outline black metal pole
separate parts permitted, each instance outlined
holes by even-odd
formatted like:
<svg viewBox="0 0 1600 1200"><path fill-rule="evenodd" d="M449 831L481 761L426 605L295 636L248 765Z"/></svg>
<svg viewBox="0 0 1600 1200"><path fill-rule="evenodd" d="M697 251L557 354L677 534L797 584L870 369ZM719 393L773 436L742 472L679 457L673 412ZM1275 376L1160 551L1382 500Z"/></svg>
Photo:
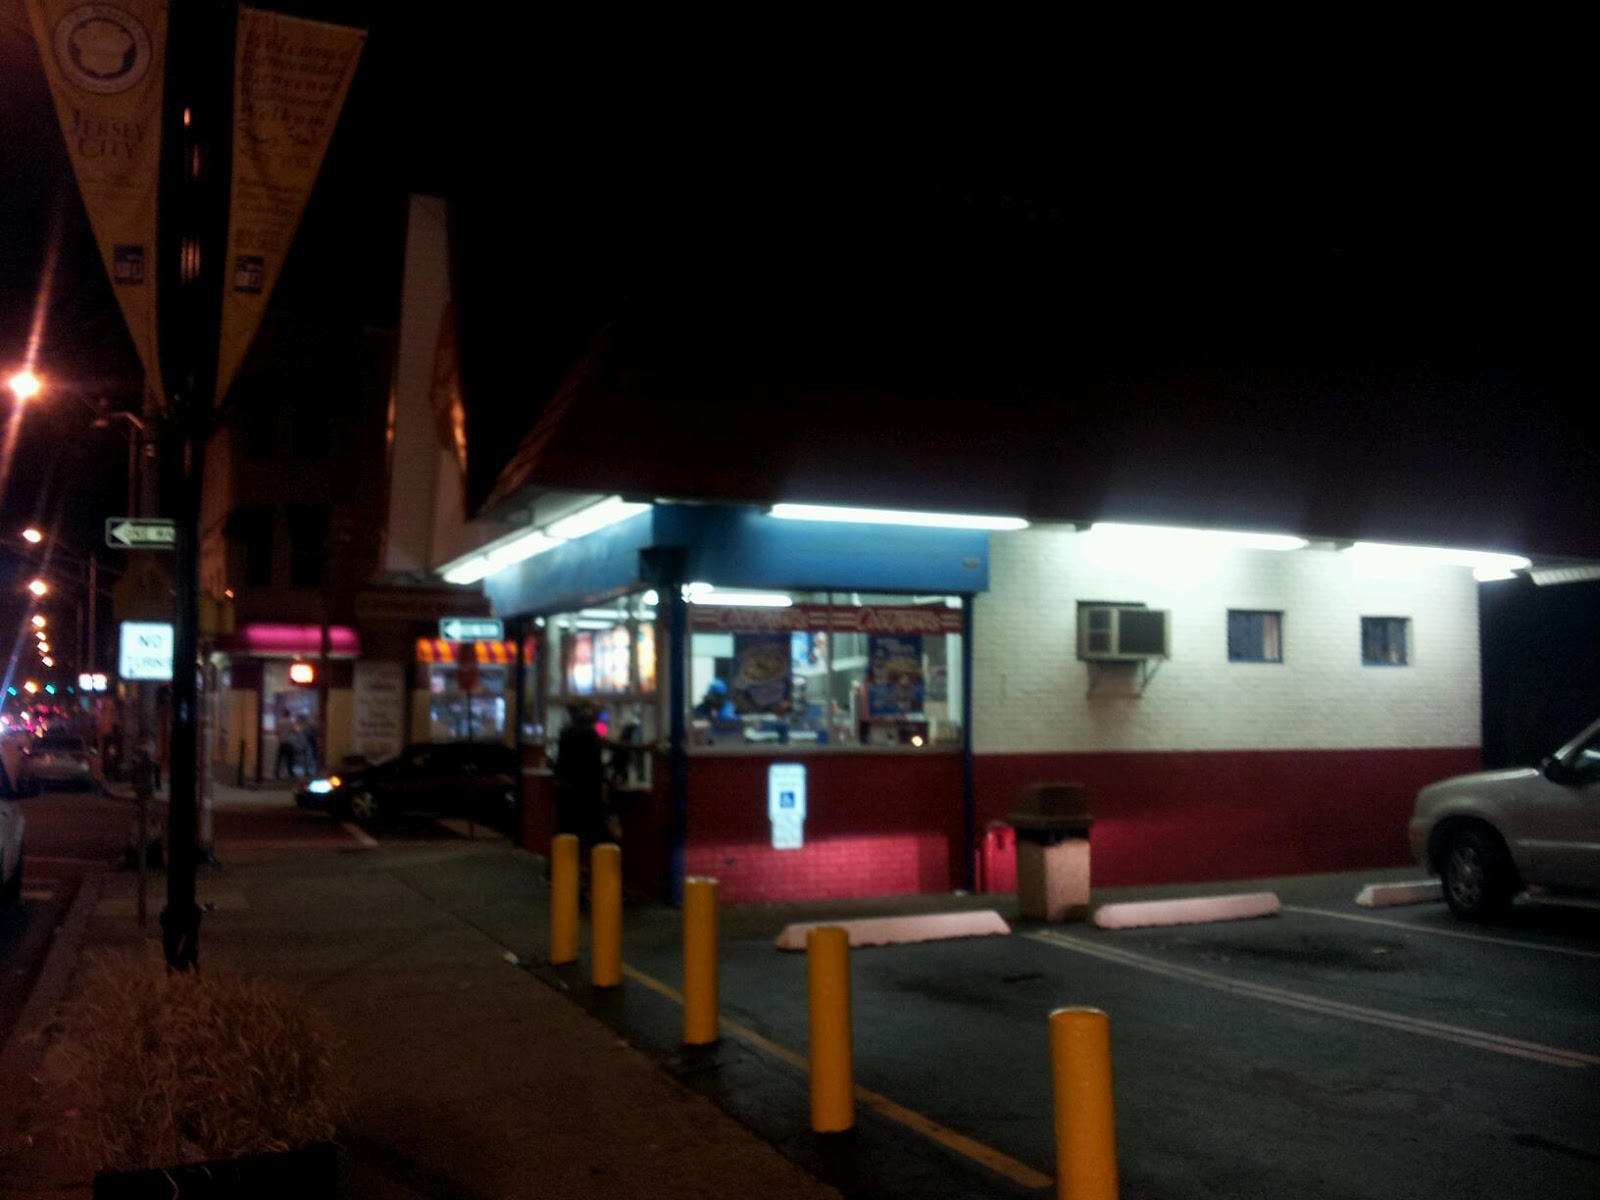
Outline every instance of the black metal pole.
<svg viewBox="0 0 1600 1200"><path fill-rule="evenodd" d="M196 903L197 827L199 592L199 523L205 449L215 399L230 169L233 55L237 10L235 0L188 0L170 7L163 126L158 263L162 381L166 404L160 442L165 508L175 518L173 683L171 688L167 906L160 917L168 969L182 971L197 968L200 913Z"/></svg>

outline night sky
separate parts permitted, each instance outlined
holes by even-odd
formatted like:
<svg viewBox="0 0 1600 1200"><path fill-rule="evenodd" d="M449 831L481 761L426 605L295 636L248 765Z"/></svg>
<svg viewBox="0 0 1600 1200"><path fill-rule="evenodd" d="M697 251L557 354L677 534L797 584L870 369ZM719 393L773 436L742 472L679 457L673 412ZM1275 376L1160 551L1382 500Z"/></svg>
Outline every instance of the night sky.
<svg viewBox="0 0 1600 1200"><path fill-rule="evenodd" d="M1493 477L1517 517L1486 529L1480 509L1459 531L1516 538L1560 527L1542 549L1594 552L1597 449L1581 300L1594 256L1575 89L1547 46L1525 55L1508 35L1489 52L1386 32L1383 41L1258 28L1206 51L1089 29L830 26L784 27L682 18L665 28L536 13L479 21L368 3L275 6L371 27L368 51L273 307L349 335L395 323L404 196L410 188L452 195L466 372L477 446L472 491L480 498L577 353L602 332L688 393L743 378L781 402L752 406L747 393L690 413L740 424L745 443L784 440L807 427L780 399L811 388L856 387L881 398L851 413L861 441L934 461L880 471L883 498L910 497L931 469L945 478L975 438L989 455L1007 429L1034 443L1073 428L1072 414L1097 405L1118 414L1083 437L1117 440L1152 424L1165 433L1123 476L1110 453L1030 466L1010 489L976 475L977 499L1035 505L1128 502L1129 480L1182 492L1188 448L1212 437L1219 403L1230 431L1215 452L1226 478L1255 476L1263 494L1325 464L1405 456L1429 503L1452 477L1515 466ZM139 378L75 198L28 34L0 20L6 217L0 242L0 356L14 357L25 340L49 229L59 219L62 245L42 364L86 393L134 404ZM121 431L83 431L87 408L65 405L29 423L3 499L7 517L61 505L88 531L122 490ZM1357 529L1363 517L1310 493L1238 507ZM722 445L687 473L714 491L747 492ZM1235 461L1262 435L1301 460L1262 471ZM833 421L814 438L849 459L862 449ZM815 467L784 459L789 478L818 480Z"/></svg>

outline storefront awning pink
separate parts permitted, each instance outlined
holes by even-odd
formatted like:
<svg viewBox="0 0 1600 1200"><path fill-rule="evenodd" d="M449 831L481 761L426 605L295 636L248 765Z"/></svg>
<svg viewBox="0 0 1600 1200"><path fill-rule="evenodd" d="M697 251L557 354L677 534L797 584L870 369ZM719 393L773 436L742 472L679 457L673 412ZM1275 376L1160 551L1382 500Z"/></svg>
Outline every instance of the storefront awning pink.
<svg viewBox="0 0 1600 1200"><path fill-rule="evenodd" d="M315 624L300 624L249 622L242 625L235 633L219 637L215 643L217 649L237 656L267 658L315 658L320 656L322 648L322 626ZM349 626L333 625L328 627L329 657L343 659L359 658L360 642L356 631Z"/></svg>

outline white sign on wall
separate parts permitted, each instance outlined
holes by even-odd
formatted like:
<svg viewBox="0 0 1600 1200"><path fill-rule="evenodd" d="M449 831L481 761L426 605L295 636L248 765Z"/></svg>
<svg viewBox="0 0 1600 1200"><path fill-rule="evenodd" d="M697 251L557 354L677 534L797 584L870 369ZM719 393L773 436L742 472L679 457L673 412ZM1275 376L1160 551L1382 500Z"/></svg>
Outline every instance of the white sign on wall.
<svg viewBox="0 0 1600 1200"><path fill-rule="evenodd" d="M171 681L173 673L174 643L174 627L170 622L122 622L120 629L119 675L123 680L144 681Z"/></svg>
<svg viewBox="0 0 1600 1200"><path fill-rule="evenodd" d="M803 830L806 811L806 766L801 763L773 763L768 768L768 800L769 818L772 828L772 844L775 849L798 849L804 845Z"/></svg>
<svg viewBox="0 0 1600 1200"><path fill-rule="evenodd" d="M353 674L353 703L352 752L374 762L399 754L403 744L406 695L404 665L391 662L356 662Z"/></svg>

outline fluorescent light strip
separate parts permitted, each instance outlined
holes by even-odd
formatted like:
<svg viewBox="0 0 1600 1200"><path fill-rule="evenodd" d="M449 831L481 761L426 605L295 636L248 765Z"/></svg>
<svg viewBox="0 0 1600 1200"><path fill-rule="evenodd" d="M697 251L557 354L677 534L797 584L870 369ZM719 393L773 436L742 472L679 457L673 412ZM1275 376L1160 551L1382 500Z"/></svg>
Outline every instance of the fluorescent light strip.
<svg viewBox="0 0 1600 1200"><path fill-rule="evenodd" d="M566 541L575 540L648 510L652 505L625 501L619 496L611 496L557 521L544 530L530 530L455 565L442 573L444 581L455 585L474 583L504 568L555 548Z"/></svg>
<svg viewBox="0 0 1600 1200"><path fill-rule="evenodd" d="M652 507L650 503L630 502L614 495L551 524L546 531L549 536L561 540L575 540L647 511Z"/></svg>
<svg viewBox="0 0 1600 1200"><path fill-rule="evenodd" d="M1450 566L1468 567L1473 569L1475 579L1482 582L1512 578L1515 571L1527 569L1532 563L1526 557L1504 553L1433 547L1364 542L1357 542L1344 551L1367 564L1387 569Z"/></svg>
<svg viewBox="0 0 1600 1200"><path fill-rule="evenodd" d="M1029 523L1023 518L982 515L972 515L789 503L771 505L768 515L779 519L892 525L976 530L1013 531L1027 528Z"/></svg>
<svg viewBox="0 0 1600 1200"><path fill-rule="evenodd" d="M696 582L684 586L683 592L685 600L690 603L706 606L784 608L793 606L793 598L784 593L750 591L717 591L709 584Z"/></svg>
<svg viewBox="0 0 1600 1200"><path fill-rule="evenodd" d="M1096 521L1088 532L1093 536L1114 538L1119 541L1157 549L1180 544L1209 546L1222 549L1288 551L1304 548L1308 544L1307 539L1291 535L1181 527L1173 527Z"/></svg>

